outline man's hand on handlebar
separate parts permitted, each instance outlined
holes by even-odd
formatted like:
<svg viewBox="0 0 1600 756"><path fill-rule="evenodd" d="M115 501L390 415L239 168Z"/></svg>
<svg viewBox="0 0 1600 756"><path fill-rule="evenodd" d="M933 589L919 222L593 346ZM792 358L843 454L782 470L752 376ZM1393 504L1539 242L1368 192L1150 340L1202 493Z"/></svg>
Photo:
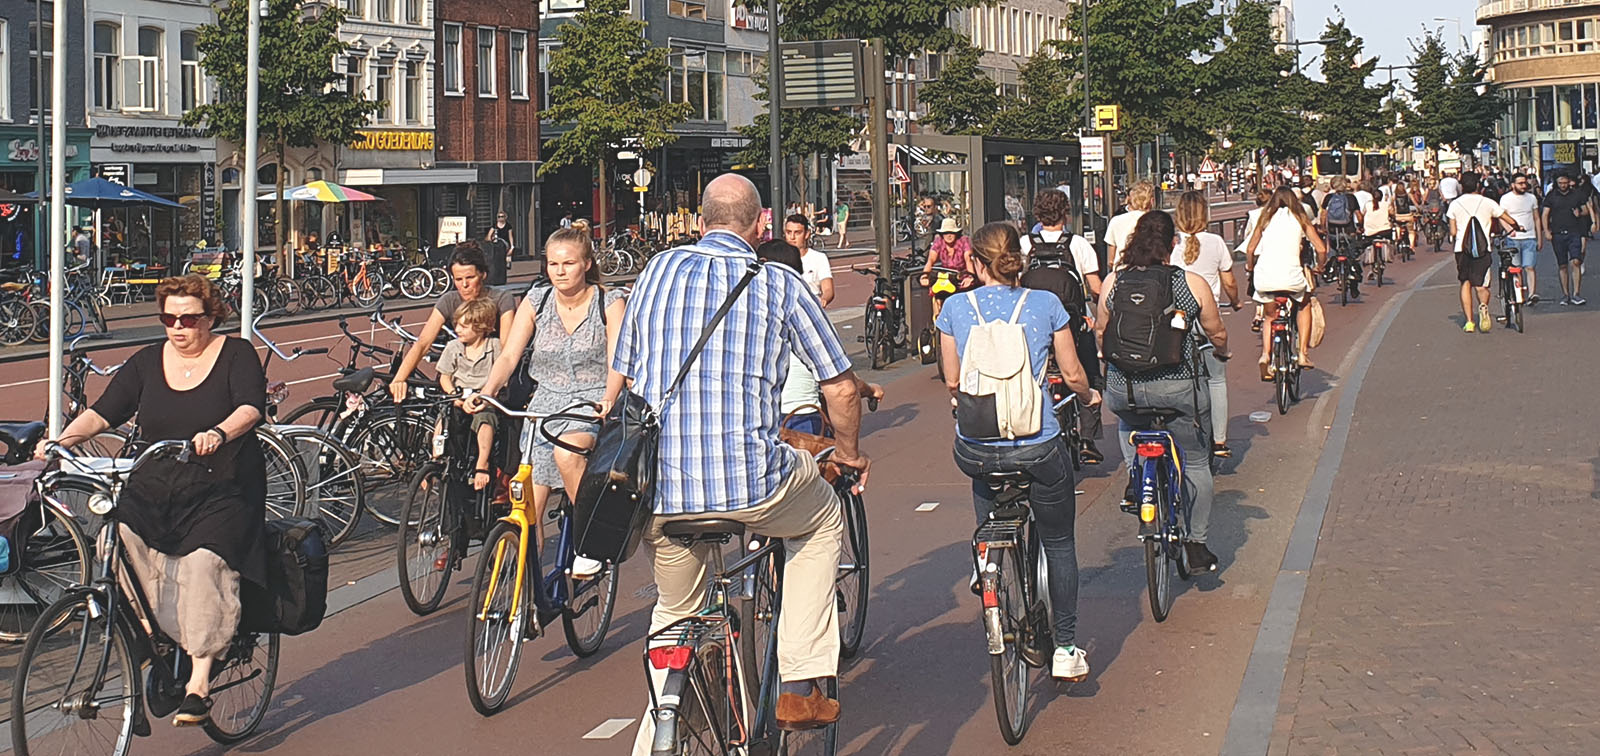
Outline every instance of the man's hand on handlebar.
<svg viewBox="0 0 1600 756"><path fill-rule="evenodd" d="M827 460L853 469L857 472L857 480L852 489L855 493L860 494L865 492L871 464L870 459L863 453L858 452L855 456L847 455L835 448Z"/></svg>

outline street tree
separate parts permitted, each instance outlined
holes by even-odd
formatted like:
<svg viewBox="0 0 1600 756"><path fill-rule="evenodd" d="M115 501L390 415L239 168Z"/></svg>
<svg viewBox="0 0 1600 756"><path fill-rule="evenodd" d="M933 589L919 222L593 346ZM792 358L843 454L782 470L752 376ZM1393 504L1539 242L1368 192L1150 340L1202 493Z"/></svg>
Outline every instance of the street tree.
<svg viewBox="0 0 1600 756"><path fill-rule="evenodd" d="M1020 139L1055 141L1065 139L1082 125L1082 99L1078 91L1080 76L1068 67L1057 49L1046 46L1037 51L1025 62L1018 74L1020 94L1018 98L1008 98L1001 103L990 132L996 136Z"/></svg>
<svg viewBox="0 0 1600 756"><path fill-rule="evenodd" d="M1495 125L1505 111L1506 104L1495 84L1487 80L1487 67L1470 51L1457 54L1453 59L1449 88L1456 116L1447 137L1456 150L1464 154L1495 137Z"/></svg>
<svg viewBox="0 0 1600 756"><path fill-rule="evenodd" d="M1235 161L1248 157L1257 161L1257 175L1261 175L1260 157L1277 161L1306 154L1309 147L1301 97L1304 90L1298 77L1292 80L1295 54L1279 47L1272 32L1272 4L1261 0L1243 0L1229 20L1229 29L1221 49L1205 65L1208 78L1204 112L1219 143L1225 139L1232 146L1216 151L1224 160Z"/></svg>
<svg viewBox="0 0 1600 756"><path fill-rule="evenodd" d="M886 53L892 57L918 55L925 51L946 52L968 43L963 36L948 24L950 13L989 4L989 0L783 0L780 9L782 38L793 40L816 40L841 38L884 39Z"/></svg>
<svg viewBox="0 0 1600 756"><path fill-rule="evenodd" d="M283 194L286 180L285 153L289 147L310 148L322 143L345 144L352 142L381 104L367 99L361 91L346 91L342 74L335 71L332 63L345 49L337 33L346 13L337 5L325 7L319 15L304 14L301 0L267 0L267 13L260 26L258 134L276 158L275 242L279 250L285 249L286 230ZM217 23L200 26L196 47L206 74L215 79L223 96L184 113L182 124L207 127L215 136L243 145L247 120L246 106L248 13L259 6L254 1L217 4ZM256 234L256 229L241 229L241 234Z"/></svg>
<svg viewBox="0 0 1600 756"><path fill-rule="evenodd" d="M922 123L933 127L943 134L956 135L981 135L989 132L1000 109L995 83L979 66L980 50L969 44L958 48L948 56L938 76L920 89L919 98L927 107L927 114Z"/></svg>
<svg viewBox="0 0 1600 756"><path fill-rule="evenodd" d="M1437 150L1443 146L1465 152L1494 137L1494 123L1503 114L1504 104L1493 84L1486 81L1486 69L1472 53L1451 54L1441 36L1430 33L1413 46L1413 98L1416 102L1414 117L1405 132L1407 136L1421 136L1427 141L1431 162L1437 164Z"/></svg>
<svg viewBox="0 0 1600 756"><path fill-rule="evenodd" d="M1318 116L1312 127L1313 136L1334 149L1349 146L1370 146L1387 142L1388 136L1374 117L1382 108L1390 87L1380 84L1368 86L1379 62L1378 56L1364 57L1363 51L1364 40L1350 32L1343 18L1329 21L1321 39L1330 40L1325 47L1321 69L1324 81L1316 90L1315 102Z"/></svg>
<svg viewBox="0 0 1600 756"><path fill-rule="evenodd" d="M786 158L793 158L804 202L804 188L808 186L806 168L807 157L816 156L828 161L849 151L851 142L860 128L860 119L840 108L793 108L782 110L779 123L781 149ZM770 123L768 111L764 110L753 118L751 123L736 129L749 142L736 159L741 165L766 166L770 163ZM757 88L756 99L770 103L770 96L765 77L756 72Z"/></svg>
<svg viewBox="0 0 1600 756"><path fill-rule="evenodd" d="M552 88L552 106L544 111L545 118L568 127L551 141L550 151L539 171L543 176L560 167L575 165L596 166L602 191L596 213L597 228L605 229L607 221L608 159L625 139L637 139L640 150L656 150L676 140L672 127L684 121L691 112L690 104L666 102L665 82L670 73L667 49L651 45L644 36L645 23L629 16L629 0L590 0L576 17L555 30L560 43L551 54L548 71L558 83Z"/></svg>

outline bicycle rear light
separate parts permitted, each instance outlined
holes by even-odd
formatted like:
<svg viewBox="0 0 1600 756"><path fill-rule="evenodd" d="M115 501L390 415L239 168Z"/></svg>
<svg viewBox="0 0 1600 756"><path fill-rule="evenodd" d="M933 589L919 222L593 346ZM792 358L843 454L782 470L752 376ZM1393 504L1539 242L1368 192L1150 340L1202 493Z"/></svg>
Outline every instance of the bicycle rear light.
<svg viewBox="0 0 1600 756"><path fill-rule="evenodd" d="M648 655L651 665L657 670L681 670L686 669L693 654L693 648L689 646L669 646L663 647L649 648Z"/></svg>
<svg viewBox="0 0 1600 756"><path fill-rule="evenodd" d="M1166 447L1163 443L1149 442L1141 443L1137 446L1137 455L1143 458L1158 458L1163 457L1166 453Z"/></svg>

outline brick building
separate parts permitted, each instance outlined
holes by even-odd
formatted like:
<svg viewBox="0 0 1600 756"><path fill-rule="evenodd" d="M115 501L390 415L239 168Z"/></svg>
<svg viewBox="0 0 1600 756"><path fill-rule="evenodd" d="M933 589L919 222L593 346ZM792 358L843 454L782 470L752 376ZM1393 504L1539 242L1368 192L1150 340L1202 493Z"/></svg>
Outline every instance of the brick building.
<svg viewBox="0 0 1600 756"><path fill-rule="evenodd" d="M437 138L435 148L438 167L456 174L471 172L464 180L441 187L438 208L440 216L467 216L468 237L482 238L501 211L507 213L519 250L525 254L538 248L534 211L538 204L537 166L539 162L538 19L537 5L526 0L438 0L436 8L437 84L435 89Z"/></svg>

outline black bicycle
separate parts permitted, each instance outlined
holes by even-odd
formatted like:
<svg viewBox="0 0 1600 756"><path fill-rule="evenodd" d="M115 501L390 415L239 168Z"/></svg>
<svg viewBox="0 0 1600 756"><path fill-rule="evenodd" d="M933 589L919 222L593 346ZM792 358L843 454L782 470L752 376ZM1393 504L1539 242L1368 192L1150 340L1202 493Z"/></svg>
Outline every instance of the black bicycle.
<svg viewBox="0 0 1600 756"><path fill-rule="evenodd" d="M1508 327L1513 328L1519 333L1524 333L1523 310L1527 299L1526 272L1517 258L1517 251L1509 244L1505 235L1498 235L1494 241L1494 248L1499 260L1499 271L1500 293L1504 308L1504 318Z"/></svg>
<svg viewBox="0 0 1600 756"><path fill-rule="evenodd" d="M1002 737L1010 746L1020 743L1030 723L1026 715L1032 686L1030 669L1039 669L1050 663L1054 646L1052 610L1048 585L1048 571L1028 500L1030 479L1025 472L989 473L983 481L995 492L995 508L976 530L972 539L973 557L982 604L982 619L991 667L992 696Z"/></svg>
<svg viewBox="0 0 1600 756"><path fill-rule="evenodd" d="M1270 361L1277 405L1280 415L1286 414L1291 403L1299 401L1301 394L1301 370L1298 353L1299 337L1296 314L1301 305L1288 295L1279 295L1274 298L1278 313L1271 324Z"/></svg>
<svg viewBox="0 0 1600 756"><path fill-rule="evenodd" d="M105 518L94 576L88 585L76 587L43 611L29 634L17 667L10 705L13 748L18 753L88 753L91 747L119 756L128 752L133 737L150 735L150 717L166 717L180 705L190 664L186 653L154 623L156 616L131 567L116 526L118 497L129 474L153 457L175 454L180 462L187 462L191 448L186 441L161 441L147 447L126 471L103 471L81 464L73 453L53 442L46 442L49 454L78 475L97 482L102 488L95 500L97 514ZM212 671L210 716L202 727L218 743L233 744L250 736L263 721L271 698L278 668L279 635L271 633L238 632Z"/></svg>
<svg viewBox="0 0 1600 756"><path fill-rule="evenodd" d="M1339 293L1341 306L1347 305L1351 297L1359 295L1358 291L1361 275L1358 259L1362 243L1354 235L1335 231L1329 233L1333 241L1323 273L1324 282L1336 286Z"/></svg>
<svg viewBox="0 0 1600 756"><path fill-rule="evenodd" d="M875 268L855 268L857 273L874 277L874 289L866 304L862 336L857 338L864 343L873 369L883 369L896 360L896 350L906 347L908 332L908 322L903 293L905 280L910 274L915 261L897 257L892 263L890 276L885 277Z"/></svg>

